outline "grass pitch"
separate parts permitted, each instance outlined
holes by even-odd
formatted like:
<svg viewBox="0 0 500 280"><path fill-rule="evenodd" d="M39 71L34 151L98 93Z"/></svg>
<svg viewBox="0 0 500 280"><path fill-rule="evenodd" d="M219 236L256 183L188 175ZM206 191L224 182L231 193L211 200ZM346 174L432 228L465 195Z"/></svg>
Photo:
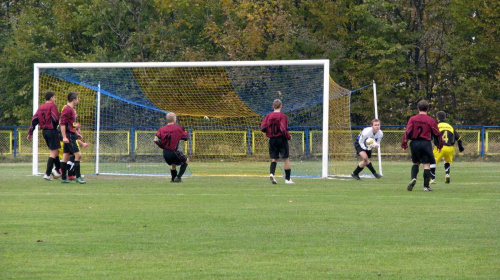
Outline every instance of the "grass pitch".
<svg viewBox="0 0 500 280"><path fill-rule="evenodd" d="M422 169L413 192L406 191L410 172L410 162L386 162L384 166L384 177L379 180L293 178L295 185L284 185L284 178L278 178L278 185L273 185L266 177L187 177L182 184L170 184L166 178L139 177L88 176L86 185L62 185L59 180L48 182L39 177L29 176L32 167L22 164L0 164L0 279L498 279L500 272L500 195L498 163L473 163L457 162L452 165L451 184L444 184L443 165L438 166L438 181L433 192L422 192Z"/></svg>

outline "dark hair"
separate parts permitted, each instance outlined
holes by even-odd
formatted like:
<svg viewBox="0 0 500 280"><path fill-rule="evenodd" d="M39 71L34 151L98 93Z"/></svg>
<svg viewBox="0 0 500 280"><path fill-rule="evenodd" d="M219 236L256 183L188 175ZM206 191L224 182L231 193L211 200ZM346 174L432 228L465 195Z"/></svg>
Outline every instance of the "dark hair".
<svg viewBox="0 0 500 280"><path fill-rule="evenodd" d="M436 117L440 120L445 120L446 118L446 113L443 111L439 111L436 113Z"/></svg>
<svg viewBox="0 0 500 280"><path fill-rule="evenodd" d="M51 91L48 91L45 93L45 97L46 101L50 100L54 95L55 97L55 93Z"/></svg>
<svg viewBox="0 0 500 280"><path fill-rule="evenodd" d="M418 102L417 107L419 111L423 111L427 112L429 109L429 104L426 100L422 100Z"/></svg>
<svg viewBox="0 0 500 280"><path fill-rule="evenodd" d="M68 101L68 102L72 102L74 100L78 98L78 94L75 92L69 92L67 97Z"/></svg>

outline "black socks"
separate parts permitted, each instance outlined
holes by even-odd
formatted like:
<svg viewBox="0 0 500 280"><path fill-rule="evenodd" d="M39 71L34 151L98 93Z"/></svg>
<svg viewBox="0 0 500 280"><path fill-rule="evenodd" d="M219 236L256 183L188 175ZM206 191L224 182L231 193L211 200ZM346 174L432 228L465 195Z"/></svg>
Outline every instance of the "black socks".
<svg viewBox="0 0 500 280"><path fill-rule="evenodd" d="M273 174L274 175L276 170L277 164L277 162L271 162L270 169L270 174Z"/></svg>
<svg viewBox="0 0 500 280"><path fill-rule="evenodd" d="M411 174L411 179L416 179L419 172L419 165L412 165Z"/></svg>
<svg viewBox="0 0 500 280"><path fill-rule="evenodd" d="M187 163L182 163L180 167L179 172L177 176L180 178L181 178L185 171L188 165Z"/></svg>

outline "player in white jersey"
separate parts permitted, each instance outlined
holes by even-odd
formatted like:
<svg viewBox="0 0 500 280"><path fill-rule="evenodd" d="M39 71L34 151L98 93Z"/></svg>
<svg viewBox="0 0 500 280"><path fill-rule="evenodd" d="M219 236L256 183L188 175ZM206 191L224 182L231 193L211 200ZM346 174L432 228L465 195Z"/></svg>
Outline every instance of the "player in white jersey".
<svg viewBox="0 0 500 280"><path fill-rule="evenodd" d="M373 167L370 160L373 148L379 148L380 144L383 137L383 133L380 129L381 122L377 119L373 119L371 122L371 127L365 127L362 131L358 136L354 144L357 154L363 159L358 165L351 175L355 179L360 181L359 173L363 170L365 166L373 173L374 177L378 179L382 177L382 175L378 174ZM371 138L375 141L371 144L366 141Z"/></svg>

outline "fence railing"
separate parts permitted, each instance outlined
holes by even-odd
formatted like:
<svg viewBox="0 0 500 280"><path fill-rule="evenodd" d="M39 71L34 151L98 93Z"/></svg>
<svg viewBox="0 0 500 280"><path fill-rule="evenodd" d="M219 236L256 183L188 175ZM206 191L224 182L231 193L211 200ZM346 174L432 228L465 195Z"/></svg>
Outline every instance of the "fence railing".
<svg viewBox="0 0 500 280"><path fill-rule="evenodd" d="M256 128L225 130L194 128L187 128L192 138L183 144L184 152L209 155L229 153L236 155L266 153L265 135ZM121 127L117 129L101 131L101 140L100 151L103 155L117 153L116 147L108 147L106 143L119 143L120 148L118 152L122 155L146 155L158 153L158 148L152 141L156 132L157 128L143 128ZM460 134L465 148L464 155L479 156L500 155L500 126L455 126ZM0 155L6 156L31 155L32 151L32 143L26 139L29 126L0 126ZM322 131L315 127L292 127L292 132L294 139L293 145L298 153L309 154L315 154L319 152L315 143L317 137ZM384 138L381 144L382 155L407 155L399 148L404 130L404 126L387 125L382 127ZM205 138L209 133L212 138L217 137L226 138L231 137L236 148L232 147L211 147ZM351 134L353 140L365 126L352 126L351 131L347 130L341 133ZM40 133L39 150L42 154L46 151L45 143ZM95 132L83 130L83 135L92 140ZM93 145L91 144L85 153L93 153Z"/></svg>

